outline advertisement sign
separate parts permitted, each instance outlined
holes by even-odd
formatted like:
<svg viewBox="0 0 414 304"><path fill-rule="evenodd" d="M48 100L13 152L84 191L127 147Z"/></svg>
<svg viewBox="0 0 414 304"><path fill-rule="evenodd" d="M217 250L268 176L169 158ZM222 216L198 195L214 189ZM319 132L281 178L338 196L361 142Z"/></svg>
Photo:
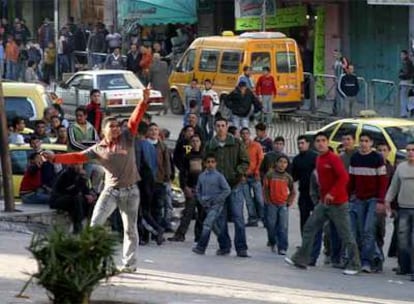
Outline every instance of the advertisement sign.
<svg viewBox="0 0 414 304"><path fill-rule="evenodd" d="M370 5L410 5L414 6L414 0L367 0L367 3Z"/></svg>
<svg viewBox="0 0 414 304"><path fill-rule="evenodd" d="M276 29L292 27L303 26L307 25L306 12L306 7L302 6L294 7L276 9L266 10L267 14L266 19L266 28L271 29ZM258 6L253 6L251 5L243 7L243 10L238 9L236 4L235 8L236 22L236 31L260 30L262 21L260 16L261 10L258 16L252 16L251 14L258 12ZM263 0L256 0L255 2L263 3ZM267 15L273 11L276 13L273 15ZM247 2L254 2L251 0L249 1L245 0ZM243 17L236 17L238 16L245 16ZM235 0L238 1L243 1L241 0ZM266 2L269 3L269 0Z"/></svg>
<svg viewBox="0 0 414 304"><path fill-rule="evenodd" d="M264 0L235 0L235 18L256 17L260 17L262 14ZM275 16L276 10L276 5L275 0L266 0L266 16Z"/></svg>

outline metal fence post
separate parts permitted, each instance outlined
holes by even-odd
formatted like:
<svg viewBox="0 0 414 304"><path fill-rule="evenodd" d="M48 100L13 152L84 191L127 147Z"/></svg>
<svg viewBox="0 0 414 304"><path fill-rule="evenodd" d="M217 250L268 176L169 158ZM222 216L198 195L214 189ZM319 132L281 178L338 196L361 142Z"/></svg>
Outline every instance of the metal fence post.
<svg viewBox="0 0 414 304"><path fill-rule="evenodd" d="M375 90L374 89L374 82L372 80L369 82L368 89L369 103L369 107L370 109L374 109Z"/></svg>
<svg viewBox="0 0 414 304"><path fill-rule="evenodd" d="M317 99L315 85L315 79L313 75L311 74L310 73L309 81L309 85L310 103L310 109L312 114L316 113L318 105L317 104Z"/></svg>

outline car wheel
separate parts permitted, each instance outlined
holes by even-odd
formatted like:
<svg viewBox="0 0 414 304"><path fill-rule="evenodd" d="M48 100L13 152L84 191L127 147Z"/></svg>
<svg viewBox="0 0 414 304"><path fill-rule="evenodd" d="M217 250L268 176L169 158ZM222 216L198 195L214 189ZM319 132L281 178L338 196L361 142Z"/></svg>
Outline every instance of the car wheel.
<svg viewBox="0 0 414 304"><path fill-rule="evenodd" d="M184 113L184 108L181 99L179 95L176 91L172 91L170 97L170 102L171 112L174 114L179 115Z"/></svg>

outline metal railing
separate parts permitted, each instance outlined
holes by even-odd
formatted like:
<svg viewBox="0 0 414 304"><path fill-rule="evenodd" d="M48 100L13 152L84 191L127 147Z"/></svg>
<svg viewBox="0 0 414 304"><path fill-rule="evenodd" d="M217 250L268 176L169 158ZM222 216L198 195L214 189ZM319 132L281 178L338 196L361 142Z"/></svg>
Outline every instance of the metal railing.
<svg viewBox="0 0 414 304"><path fill-rule="evenodd" d="M398 87L396 85L394 81L387 80L381 79L371 79L369 82L369 90L368 94L369 98L369 108L375 110L379 112L384 108L383 112L389 112L389 109L385 109L390 107L392 108L392 112L395 117L398 107L399 101L397 97L397 91ZM385 86L385 97L381 102L377 96L377 89L378 85Z"/></svg>

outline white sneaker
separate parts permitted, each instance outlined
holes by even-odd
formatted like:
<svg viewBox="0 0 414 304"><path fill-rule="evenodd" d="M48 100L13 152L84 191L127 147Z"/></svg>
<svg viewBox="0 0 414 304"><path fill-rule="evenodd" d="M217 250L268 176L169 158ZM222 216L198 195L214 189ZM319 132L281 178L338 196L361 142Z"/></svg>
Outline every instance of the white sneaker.
<svg viewBox="0 0 414 304"><path fill-rule="evenodd" d="M365 273L371 273L372 271L371 272L371 267L368 265L364 265L363 267L362 265L361 271Z"/></svg>
<svg viewBox="0 0 414 304"><path fill-rule="evenodd" d="M125 273L132 273L136 272L137 268L133 266L122 266L120 270L120 272Z"/></svg>
<svg viewBox="0 0 414 304"><path fill-rule="evenodd" d="M289 264L287 265L295 266L295 263L290 259L292 258L286 257L284 259L285 263Z"/></svg>
<svg viewBox="0 0 414 304"><path fill-rule="evenodd" d="M346 269L343 271L344 276L345 275L356 275L358 274L358 270Z"/></svg>

